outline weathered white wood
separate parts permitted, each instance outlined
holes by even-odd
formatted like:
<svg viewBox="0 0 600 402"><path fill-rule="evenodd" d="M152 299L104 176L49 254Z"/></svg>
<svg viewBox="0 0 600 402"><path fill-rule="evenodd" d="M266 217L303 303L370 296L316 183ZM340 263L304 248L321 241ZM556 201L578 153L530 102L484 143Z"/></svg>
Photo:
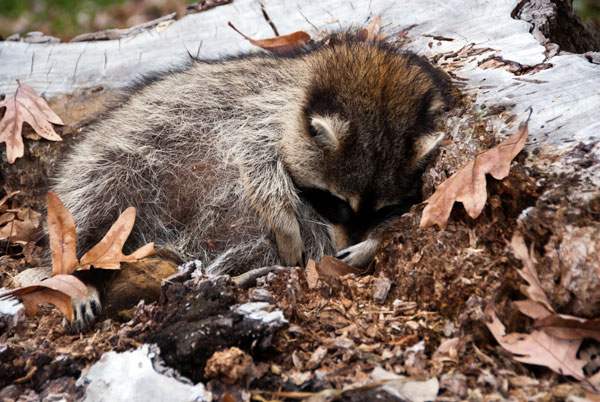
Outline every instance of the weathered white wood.
<svg viewBox="0 0 600 402"><path fill-rule="evenodd" d="M361 1L325 0L315 1L289 0L268 0L265 7L281 34L303 29L315 36L320 31L329 31L364 26L374 15L381 14L384 29L391 37L408 30L409 49L428 56L440 58L439 64L453 72L465 84L463 90L476 95L476 103L490 107L504 106L513 114L522 115L530 105L534 111L530 125L530 144L542 144L560 151L574 140L597 136L600 125L600 66L579 56L567 54L552 55L530 32L531 24L510 17L520 0L469 0L421 0L411 1L383 0ZM105 86L120 87L128 85L139 76L183 63L189 54L209 59L251 50L252 46L226 25L228 21L252 38L266 38L274 35L263 16L257 0L237 0L231 4L184 17L162 30L155 28L130 38L109 41L49 44L43 45L18 42L0 42L0 92L11 93L20 79L48 97L61 93L69 93L79 87ZM547 63L549 68L531 74L515 75L506 67L483 62L493 56L529 67Z"/></svg>

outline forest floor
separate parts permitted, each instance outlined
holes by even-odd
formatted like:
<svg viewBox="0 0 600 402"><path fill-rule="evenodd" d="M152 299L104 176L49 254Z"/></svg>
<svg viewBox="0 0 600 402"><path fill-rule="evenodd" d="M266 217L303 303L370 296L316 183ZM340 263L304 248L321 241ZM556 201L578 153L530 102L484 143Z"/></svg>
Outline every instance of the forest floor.
<svg viewBox="0 0 600 402"><path fill-rule="evenodd" d="M21 317L16 325L0 315L0 400L35 400L60 396L71 401L83 395L85 386L75 381L108 351L126 352L146 343L158 344L162 361L192 381L205 383L215 400L290 400L306 398L313 400L528 400L575 400L593 396L594 383L559 375L544 366L522 364L490 334L491 311L495 311L509 332L528 333L534 320L520 313L516 300L528 300L519 270L532 262L537 268L542 288L557 311L585 316L597 308L597 300L582 300L568 290L561 268L569 258L569 236L578 230L596 234L600 225L600 197L591 183L591 198L577 197L572 188L583 188L577 169L551 174L537 167L543 155L522 152L513 163L509 176L500 181L487 177L487 204L478 219L472 219L456 204L446 230L418 228L424 204L416 205L386 232L373 264L363 273L327 261L270 273L248 289L237 286L228 276L208 277L184 272L162 284L160 300L103 317L90 331L76 335L67 334L61 325L62 317L56 309L43 306L32 320ZM26 140L26 157L2 169L3 188L22 191L8 202L13 210L29 208L42 214L48 175L63 151L110 103L111 91L99 88L52 99L49 104L66 122L59 130L65 143ZM425 196L479 151L497 145L493 119L510 120L511 116L474 109L470 97L456 94L456 104L437 129L447 132L441 151L424 176ZM3 242L0 260L1 287L14 288L13 278L24 269L44 265L45 244L35 241ZM599 165L593 145L579 145L560 156L548 156L548 163L573 162L589 168ZM250 302L263 302L262 310L283 313L284 320L249 322L235 307ZM517 231L526 239L530 252L527 262L510 244ZM592 354L584 364L591 379L596 356ZM582 280L590 282L590 273L583 272ZM598 246L598 239L591 238L589 247ZM597 269L597 262L588 261L587 266ZM468 134L470 146L464 146Z"/></svg>

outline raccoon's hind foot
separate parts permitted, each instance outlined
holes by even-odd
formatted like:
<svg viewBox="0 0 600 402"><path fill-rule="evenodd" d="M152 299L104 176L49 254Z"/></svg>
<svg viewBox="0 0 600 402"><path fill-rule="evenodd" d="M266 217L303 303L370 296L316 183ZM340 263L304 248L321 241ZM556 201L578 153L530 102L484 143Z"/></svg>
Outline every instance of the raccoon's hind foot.
<svg viewBox="0 0 600 402"><path fill-rule="evenodd" d="M72 304L74 315L73 322L70 323L67 318L63 318L62 324L66 331L71 334L75 334L87 330L91 325L95 323L102 309L100 298L100 294L97 288L91 285L87 285L88 296L84 298L72 298Z"/></svg>
<svg viewBox="0 0 600 402"><path fill-rule="evenodd" d="M336 253L335 257L343 261L347 264L358 268L362 268L367 266L374 259L379 241L376 239L369 239L346 248Z"/></svg>

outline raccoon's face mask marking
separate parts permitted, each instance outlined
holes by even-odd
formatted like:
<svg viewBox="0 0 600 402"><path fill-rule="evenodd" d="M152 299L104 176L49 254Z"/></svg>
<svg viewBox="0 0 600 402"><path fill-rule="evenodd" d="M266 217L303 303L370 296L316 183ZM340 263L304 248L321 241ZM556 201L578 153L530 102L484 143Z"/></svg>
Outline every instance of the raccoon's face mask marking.
<svg viewBox="0 0 600 402"><path fill-rule="evenodd" d="M321 162L310 167L310 175L303 175L296 184L300 191L299 195L312 205L316 212L344 233L345 242L340 243L346 246L362 241L371 230L384 221L398 217L409 210L412 205L421 201L420 192L420 168L425 165L428 156L437 146L441 139L440 135L430 135L426 132L420 135L409 134L409 130L396 131L377 116L362 115L346 119L331 110L332 101L324 111L314 110L321 104L317 102L310 105L310 114L305 115L308 142L313 145L306 151L316 156L306 159Z"/></svg>
<svg viewBox="0 0 600 402"><path fill-rule="evenodd" d="M300 195L314 210L335 227L336 244L340 247L357 243L379 224L408 211L410 207L421 200L421 174L430 154L440 142L441 136L433 133L434 115L444 106L443 85L431 67L415 56L401 57L392 52L367 50L359 55L349 54L340 48L329 50L327 56L310 65L313 71L298 109L296 127L302 134L284 141L286 167ZM344 240L337 242L338 232Z"/></svg>
<svg viewBox="0 0 600 402"><path fill-rule="evenodd" d="M313 188L307 189L300 189L300 196L313 206L314 209L325 219L331 223L343 227L347 237L354 244L362 241L369 231L382 222L393 218L397 218L409 210L412 205L420 202L420 194L416 193L403 198L392 204L388 204L382 207L376 208L370 200L359 200L358 207L353 208L349 202L325 190Z"/></svg>

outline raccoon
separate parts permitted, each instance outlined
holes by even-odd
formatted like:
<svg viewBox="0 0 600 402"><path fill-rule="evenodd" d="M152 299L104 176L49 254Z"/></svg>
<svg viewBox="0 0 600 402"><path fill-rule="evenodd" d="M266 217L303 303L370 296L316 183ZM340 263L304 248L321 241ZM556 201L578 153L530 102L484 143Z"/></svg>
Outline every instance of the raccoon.
<svg viewBox="0 0 600 402"><path fill-rule="evenodd" d="M426 161L442 137L433 132L434 115L445 106L448 83L442 74L418 55L379 43L362 43L349 41L285 56L255 53L217 61L194 60L187 69L166 73L134 89L125 101L91 129L71 151L59 168L53 188L76 219L78 250L85 251L98 241L123 210L132 205L137 208L137 220L126 246L130 251L150 241L182 260L201 259L208 272L238 274L257 267L273 265L304 266L307 258L318 259L327 254L336 255L352 266L363 267L373 259L383 227L420 200L421 176ZM79 327L94 319L88 305L87 312L79 310ZM93 301L99 305L98 292L93 292Z"/></svg>

